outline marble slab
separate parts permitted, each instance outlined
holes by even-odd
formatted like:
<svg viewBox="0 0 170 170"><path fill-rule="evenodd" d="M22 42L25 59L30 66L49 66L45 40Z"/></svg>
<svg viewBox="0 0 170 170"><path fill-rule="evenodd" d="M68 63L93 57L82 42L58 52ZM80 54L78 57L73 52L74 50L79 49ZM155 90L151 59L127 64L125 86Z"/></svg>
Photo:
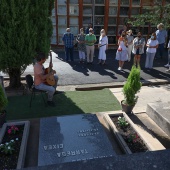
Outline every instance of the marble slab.
<svg viewBox="0 0 170 170"><path fill-rule="evenodd" d="M58 117L42 118L40 121L40 126L39 147L38 162L38 166L42 166L60 163L88 160L100 158L116 156L116 154L112 147L112 146L105 132L96 115L92 114L83 114L79 115L65 116Z"/></svg>

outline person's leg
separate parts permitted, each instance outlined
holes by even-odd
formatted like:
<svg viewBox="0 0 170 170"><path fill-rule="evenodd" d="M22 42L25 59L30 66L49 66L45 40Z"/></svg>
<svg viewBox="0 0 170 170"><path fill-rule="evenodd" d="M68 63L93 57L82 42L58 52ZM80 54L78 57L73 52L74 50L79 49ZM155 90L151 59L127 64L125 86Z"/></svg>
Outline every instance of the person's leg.
<svg viewBox="0 0 170 170"><path fill-rule="evenodd" d="M168 63L165 65L163 66L168 67L170 66L170 50L168 50Z"/></svg>
<svg viewBox="0 0 170 170"><path fill-rule="evenodd" d="M57 75L54 75L55 83L55 85L53 86L56 90L58 82L59 79Z"/></svg>
<svg viewBox="0 0 170 170"><path fill-rule="evenodd" d="M140 66L140 59L141 55L138 55L137 58L137 66Z"/></svg>
<svg viewBox="0 0 170 170"><path fill-rule="evenodd" d="M121 60L119 60L119 66L118 70L121 70L121 66L122 66Z"/></svg>
<svg viewBox="0 0 170 170"><path fill-rule="evenodd" d="M169 69L166 70L166 72L170 73L170 67L169 65Z"/></svg>
<svg viewBox="0 0 170 170"><path fill-rule="evenodd" d="M82 51L82 60L84 63L85 59L85 52Z"/></svg>
<svg viewBox="0 0 170 170"><path fill-rule="evenodd" d="M123 68L124 62L125 61L121 61L121 70Z"/></svg>
<svg viewBox="0 0 170 170"><path fill-rule="evenodd" d="M102 58L100 58L104 61L102 63L104 66L106 59L106 47L105 45L102 49Z"/></svg>
<svg viewBox="0 0 170 170"><path fill-rule="evenodd" d="M162 44L160 44L160 57L163 58L164 52L164 43Z"/></svg>
<svg viewBox="0 0 170 170"><path fill-rule="evenodd" d="M152 69L153 67L153 62L155 55L155 53L150 53L149 64L149 68Z"/></svg>
<svg viewBox="0 0 170 170"><path fill-rule="evenodd" d="M170 66L170 50L168 50L168 63Z"/></svg>
<svg viewBox="0 0 170 170"><path fill-rule="evenodd" d="M65 48L65 60L68 61L69 57L69 50L66 46Z"/></svg>
<svg viewBox="0 0 170 170"><path fill-rule="evenodd" d="M39 85L35 86L35 88L40 90L47 91L48 95L48 101L52 101L53 100L53 96L55 92L55 88L53 86L49 86L43 83L42 83Z"/></svg>
<svg viewBox="0 0 170 170"><path fill-rule="evenodd" d="M89 60L90 52L90 48L89 47L91 46L86 46L87 58L87 63L89 63L90 59Z"/></svg>
<svg viewBox="0 0 170 170"><path fill-rule="evenodd" d="M158 47L156 50L156 54L155 59L158 59L160 56L160 43Z"/></svg>
<svg viewBox="0 0 170 170"><path fill-rule="evenodd" d="M82 60L82 51L79 50L78 53L79 51L79 57L81 63Z"/></svg>
<svg viewBox="0 0 170 170"><path fill-rule="evenodd" d="M134 65L137 65L137 55L134 55Z"/></svg>
<svg viewBox="0 0 170 170"><path fill-rule="evenodd" d="M132 60L131 59L131 53L133 45L129 45L128 48L128 61Z"/></svg>
<svg viewBox="0 0 170 170"><path fill-rule="evenodd" d="M149 68L149 61L150 53L146 52L146 59L145 64L145 68Z"/></svg>
<svg viewBox="0 0 170 170"><path fill-rule="evenodd" d="M70 48L70 60L73 61L74 61L73 55L74 49L74 47Z"/></svg>
<svg viewBox="0 0 170 170"><path fill-rule="evenodd" d="M94 52L94 45L89 47L91 47L91 52L90 57L91 55L90 60L91 64L93 62Z"/></svg>

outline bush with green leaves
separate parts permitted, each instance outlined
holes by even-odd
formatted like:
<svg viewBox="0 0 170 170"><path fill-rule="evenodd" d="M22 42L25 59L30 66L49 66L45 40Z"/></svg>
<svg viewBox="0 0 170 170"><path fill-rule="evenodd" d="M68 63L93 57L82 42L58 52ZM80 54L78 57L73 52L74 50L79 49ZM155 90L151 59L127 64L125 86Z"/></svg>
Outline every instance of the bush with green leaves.
<svg viewBox="0 0 170 170"><path fill-rule="evenodd" d="M132 15L128 22L130 24L132 24L132 26L139 27L146 25L146 23L149 23L151 25L155 25L155 28L159 23L163 23L165 27L166 28L170 28L170 5L168 2L165 6L161 5L162 1L159 1L159 3L153 6L145 6L144 5L143 10L147 11L145 13L137 15Z"/></svg>
<svg viewBox="0 0 170 170"><path fill-rule="evenodd" d="M8 101L4 93L2 86L0 84L0 114L3 110L4 108L5 110L6 105L7 107Z"/></svg>
<svg viewBox="0 0 170 170"><path fill-rule="evenodd" d="M140 89L142 85L140 81L140 68L135 66L136 65L133 65L129 75L126 82L123 87L124 100L124 104L131 105L135 105L136 101L137 103L137 99L138 97L136 95L136 94Z"/></svg>
<svg viewBox="0 0 170 170"><path fill-rule="evenodd" d="M0 152L7 154L12 154L14 150L15 141L14 140L10 140L10 141L3 144L0 144Z"/></svg>
<svg viewBox="0 0 170 170"><path fill-rule="evenodd" d="M21 86L21 79L20 77L23 73L28 65L30 65L33 61L38 52L42 52L48 54L50 47L50 41L52 34L52 22L50 18L53 6L54 6L54 0L1 0L0 5L0 70L9 75L10 81L10 87L14 88Z"/></svg>

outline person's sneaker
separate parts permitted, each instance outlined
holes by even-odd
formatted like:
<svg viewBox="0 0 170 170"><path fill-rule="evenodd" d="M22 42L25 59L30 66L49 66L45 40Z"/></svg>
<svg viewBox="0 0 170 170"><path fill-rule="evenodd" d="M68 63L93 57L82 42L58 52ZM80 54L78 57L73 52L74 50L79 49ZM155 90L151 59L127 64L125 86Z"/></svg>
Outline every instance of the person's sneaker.
<svg viewBox="0 0 170 170"><path fill-rule="evenodd" d="M59 94L65 93L63 92L65 91L60 91L56 90L54 94L54 95Z"/></svg>
<svg viewBox="0 0 170 170"><path fill-rule="evenodd" d="M121 70L121 67L119 67L118 70Z"/></svg>
<svg viewBox="0 0 170 170"><path fill-rule="evenodd" d="M47 104L52 107L55 107L56 106L54 102L52 101L47 101Z"/></svg>
<svg viewBox="0 0 170 170"><path fill-rule="evenodd" d="M170 73L170 69L169 69L167 70L165 71L169 73Z"/></svg>
<svg viewBox="0 0 170 170"><path fill-rule="evenodd" d="M169 64L165 64L167 65L164 65L164 67L169 67L170 65Z"/></svg>

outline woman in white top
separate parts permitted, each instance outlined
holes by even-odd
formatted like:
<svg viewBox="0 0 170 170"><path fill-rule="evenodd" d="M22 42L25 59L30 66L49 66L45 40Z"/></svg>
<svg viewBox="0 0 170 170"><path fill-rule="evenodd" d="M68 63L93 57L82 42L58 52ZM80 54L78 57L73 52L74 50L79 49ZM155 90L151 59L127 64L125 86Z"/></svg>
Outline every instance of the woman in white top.
<svg viewBox="0 0 170 170"><path fill-rule="evenodd" d="M146 45L147 46L146 53L146 57L145 68L147 68L152 69L153 65L153 61L156 53L156 49L158 48L159 43L157 39L156 38L156 33L152 33L150 40L149 38Z"/></svg>
<svg viewBox="0 0 170 170"><path fill-rule="evenodd" d="M118 46L119 44L116 54L116 60L120 61L119 62L119 65L118 70L122 70L124 63L124 62L128 60L127 44L126 32L124 31L123 31L121 36L118 40Z"/></svg>
<svg viewBox="0 0 170 170"><path fill-rule="evenodd" d="M104 29L103 28L100 32L99 42L98 46L99 50L99 54L98 58L99 60L98 64L100 64L104 65L106 60L106 51L108 48L108 38L107 37Z"/></svg>
<svg viewBox="0 0 170 170"><path fill-rule="evenodd" d="M132 60L131 59L131 55L133 44L133 40L134 38L132 34L132 30L129 30L127 33L128 49L127 48L128 52L128 61Z"/></svg>
<svg viewBox="0 0 170 170"><path fill-rule="evenodd" d="M140 66L140 60L141 56L144 52L145 40L142 36L141 32L138 32L137 36L133 41L133 45L132 52L134 55L134 65L139 66Z"/></svg>

